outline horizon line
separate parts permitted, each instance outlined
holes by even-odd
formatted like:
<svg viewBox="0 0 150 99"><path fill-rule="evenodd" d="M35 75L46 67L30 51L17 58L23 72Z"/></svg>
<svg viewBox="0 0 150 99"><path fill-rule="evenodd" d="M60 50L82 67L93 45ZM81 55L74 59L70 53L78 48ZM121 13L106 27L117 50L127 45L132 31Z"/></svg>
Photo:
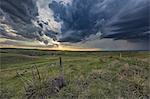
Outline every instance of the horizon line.
<svg viewBox="0 0 150 99"><path fill-rule="evenodd" d="M19 49L32 50L37 50L50 51L62 51L75 52L119 52L119 51L123 52L132 51L132 52L137 51L150 51L150 50L99 50L101 49L97 50L93 49L94 50L86 50L88 49L84 50L86 49L78 50L76 49L72 50L74 49L71 50L67 49L69 50L65 49L67 50L57 49L55 49L51 48L53 49L49 48L40 48L26 47L0 47L0 49Z"/></svg>

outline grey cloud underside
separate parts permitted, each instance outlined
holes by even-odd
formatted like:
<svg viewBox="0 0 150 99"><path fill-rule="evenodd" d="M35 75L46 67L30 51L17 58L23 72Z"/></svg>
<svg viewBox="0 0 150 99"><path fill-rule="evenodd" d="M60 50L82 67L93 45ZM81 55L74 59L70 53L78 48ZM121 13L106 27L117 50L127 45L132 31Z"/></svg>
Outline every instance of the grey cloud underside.
<svg viewBox="0 0 150 99"><path fill-rule="evenodd" d="M149 39L149 31L150 33L149 26L149 22L148 24L149 17L148 13L150 5L148 5L148 0L93 0L73 0L72 4L69 4L65 5L60 2L53 1L49 6L54 12L54 16L56 21L61 21L63 22L62 29L62 36L59 41L66 42L77 42L82 41L86 38L92 34L95 34L101 30L102 34L101 38L105 38L124 39Z"/></svg>
<svg viewBox="0 0 150 99"><path fill-rule="evenodd" d="M5 25L9 25L13 30L16 30L17 34L22 35L24 37L29 38L33 38L35 37L34 33L31 33L36 31L34 30L37 30L35 26L31 23L31 20L35 18L34 17L38 15L37 13L37 9L34 2L31 0L1 0L0 5L1 11L0 9L1 17L2 17L6 18L4 19L6 20L1 20L1 24ZM3 30L2 29L3 34L1 33L2 35L7 36L7 31ZM13 37L12 39L14 39Z"/></svg>
<svg viewBox="0 0 150 99"><path fill-rule="evenodd" d="M0 4L0 8L6 13L8 14L11 19L15 22L20 22L20 20L26 23L31 23L31 19L35 19L33 18L38 15L36 6L35 5L35 0L1 0Z"/></svg>
<svg viewBox="0 0 150 99"><path fill-rule="evenodd" d="M105 28L104 26L104 30L103 33L104 31L103 37L107 38L122 39L141 39L146 40L146 39L148 40L150 36L150 25L149 20L150 16L149 12L150 14L150 5L149 5L147 0L143 0L143 1L138 4L139 5L129 4L131 5L126 7L128 8L123 9L123 11L119 13L119 15L114 17L112 21L106 24Z"/></svg>

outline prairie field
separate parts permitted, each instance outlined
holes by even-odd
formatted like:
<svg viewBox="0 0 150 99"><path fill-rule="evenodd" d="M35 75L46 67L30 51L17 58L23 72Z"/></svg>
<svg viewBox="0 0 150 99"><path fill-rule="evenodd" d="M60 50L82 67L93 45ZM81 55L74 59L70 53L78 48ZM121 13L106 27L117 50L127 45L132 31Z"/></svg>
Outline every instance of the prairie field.
<svg viewBox="0 0 150 99"><path fill-rule="evenodd" d="M149 99L150 97L149 71L150 69L150 53L147 51L120 51L110 52L98 51L84 52L62 51L54 51L27 49L8 49L0 48L0 64L1 68L0 75L0 86L1 84L0 93L0 99Z"/></svg>

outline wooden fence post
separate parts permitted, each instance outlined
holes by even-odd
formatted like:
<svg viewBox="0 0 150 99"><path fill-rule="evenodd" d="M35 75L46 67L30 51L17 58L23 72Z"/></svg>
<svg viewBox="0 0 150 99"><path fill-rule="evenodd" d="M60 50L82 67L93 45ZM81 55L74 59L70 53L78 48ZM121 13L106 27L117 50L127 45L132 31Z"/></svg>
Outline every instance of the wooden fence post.
<svg viewBox="0 0 150 99"><path fill-rule="evenodd" d="M63 78L64 76L64 72L62 63L62 59L63 58L59 57L60 69L60 74Z"/></svg>
<svg viewBox="0 0 150 99"><path fill-rule="evenodd" d="M62 69L62 61L61 57L59 57L60 62L60 66Z"/></svg>
<svg viewBox="0 0 150 99"><path fill-rule="evenodd" d="M119 56L121 57L119 58L122 58L122 54L121 51Z"/></svg>

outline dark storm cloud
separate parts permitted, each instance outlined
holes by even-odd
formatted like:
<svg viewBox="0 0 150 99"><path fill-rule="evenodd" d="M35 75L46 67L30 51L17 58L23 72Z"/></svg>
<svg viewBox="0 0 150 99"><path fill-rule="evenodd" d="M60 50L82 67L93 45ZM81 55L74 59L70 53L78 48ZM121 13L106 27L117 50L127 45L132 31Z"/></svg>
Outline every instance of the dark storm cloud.
<svg viewBox="0 0 150 99"><path fill-rule="evenodd" d="M37 10L35 3L35 0L1 0L0 4L0 8L6 13L8 14L11 19L15 22L18 22L20 20L26 23L31 23L31 19L35 19L33 18L38 15Z"/></svg>
<svg viewBox="0 0 150 99"><path fill-rule="evenodd" d="M126 8L122 9L120 13L112 18L112 21L108 22L105 26L104 29L103 33L104 31L103 37L107 38L122 39L141 39L145 40L146 38L148 41L150 34L150 26L149 21L150 5L148 4L148 0L138 0L134 2L136 3L132 2L126 6L124 7Z"/></svg>
<svg viewBox="0 0 150 99"><path fill-rule="evenodd" d="M54 16L56 21L63 21L62 30L62 38L60 38L60 41L73 42L78 42L82 40L92 34L96 34L97 32L101 30L103 24L109 20L115 14L125 5L127 4L129 0L91 0L73 0L71 4L64 5L62 2L58 2L54 1L48 6L54 11Z"/></svg>
<svg viewBox="0 0 150 99"><path fill-rule="evenodd" d="M44 25L47 25L47 23L42 21L39 21L38 17L37 19L38 13L38 9L36 4L37 0L1 0L0 3L0 23L1 23L0 27L4 29L0 31L0 33L3 37L11 39L16 39L20 40L21 38L18 38L18 36L14 37L16 36L9 35L11 34L6 32L8 32L5 28L5 27L9 27L9 29L16 31L15 34L18 35L22 36L22 38L32 39L38 40L45 43L46 44L48 44L49 41L48 40L41 37L41 34L45 35L43 34L50 36L48 37L53 37L55 40L56 38L53 34L53 32L49 30L45 30L43 29Z"/></svg>
<svg viewBox="0 0 150 99"><path fill-rule="evenodd" d="M3 35L8 36L9 39L11 37L7 35L7 30L4 29L5 27L9 27L11 29L16 31L16 34L22 35L24 37L29 38L33 38L35 37L35 33L32 33L37 31L37 28L33 25L31 21L38 15L37 13L37 9L34 1L32 0L1 0L0 5L0 9L1 17L4 17L4 20L0 20L1 24L1 27L3 27L4 31L3 29ZM12 39L14 39L13 37ZM1 33L2 35L2 32Z"/></svg>
<svg viewBox="0 0 150 99"><path fill-rule="evenodd" d="M148 4L148 0L93 0L72 0L72 4L68 4L64 5L62 2L58 2L54 1L48 5L54 12L54 16L56 21L61 21L63 22L62 27L62 35L60 39L60 41L65 42L78 42L83 40L92 34L95 34L100 31L102 32L102 37L118 39L128 39L149 38L149 28L148 17L149 19L148 12L149 5Z"/></svg>

